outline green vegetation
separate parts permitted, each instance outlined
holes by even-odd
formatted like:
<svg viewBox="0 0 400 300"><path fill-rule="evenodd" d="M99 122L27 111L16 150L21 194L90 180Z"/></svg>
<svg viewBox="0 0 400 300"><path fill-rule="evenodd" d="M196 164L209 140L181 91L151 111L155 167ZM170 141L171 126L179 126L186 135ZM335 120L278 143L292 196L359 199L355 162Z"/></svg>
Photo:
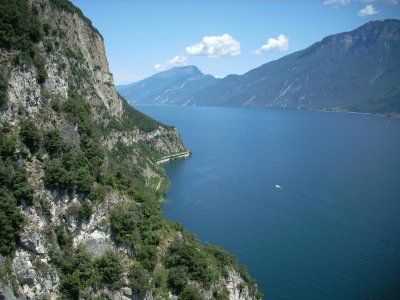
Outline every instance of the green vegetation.
<svg viewBox="0 0 400 300"><path fill-rule="evenodd" d="M60 134L59 130L55 128L54 128L49 130L49 131L45 133L43 142L44 146L45 149L50 156L51 158L55 158L60 157L62 153L66 148L67 146L61 137Z"/></svg>
<svg viewBox="0 0 400 300"><path fill-rule="evenodd" d="M20 160L23 153L21 147L21 143L16 135L12 135L10 131L0 126L0 237L0 253L4 255L8 255L14 250L18 236L22 229L24 224L24 218L18 207L21 203L31 204L33 199L33 187L28 183L26 170L20 164L16 163Z"/></svg>
<svg viewBox="0 0 400 300"><path fill-rule="evenodd" d="M34 44L41 40L42 36L42 28L37 16L37 11L31 8L27 0L2 0L0 3L0 48L16 50L21 51L17 59L21 62L31 64L33 61L35 54Z"/></svg>
<svg viewBox="0 0 400 300"><path fill-rule="evenodd" d="M81 98L76 96L72 96L63 103L62 111L69 121L78 127L78 132L80 136L80 148L75 148L70 145L66 145L59 133L58 129L53 129L47 132L44 136L44 147L52 159L46 164L44 181L47 186L52 187L57 187L66 190L71 190L75 189L79 192L86 194L91 193L94 189L94 182L101 179L101 169L104 157L104 152L96 126L91 117L90 112L90 108L86 102Z"/></svg>
<svg viewBox="0 0 400 300"><path fill-rule="evenodd" d="M95 32L102 38L102 36L98 30L93 26L91 21L86 17L84 15L80 9L75 6L70 2L67 0L50 0L50 3L58 9L61 10L65 11L72 14L78 14L80 18L81 18L89 25L91 29Z"/></svg>
<svg viewBox="0 0 400 300"><path fill-rule="evenodd" d="M4 67L0 67L0 110L6 107L6 97L8 86L8 73L5 67L3 66Z"/></svg>
<svg viewBox="0 0 400 300"><path fill-rule="evenodd" d="M123 286L122 278L122 274L124 270L121 257L119 253L111 251L104 254L104 255L98 258L94 261L94 265L98 273L100 284L109 288L113 289L117 289Z"/></svg>
<svg viewBox="0 0 400 300"><path fill-rule="evenodd" d="M195 286L191 285L187 285L181 294L179 298L179 300L204 300L199 291Z"/></svg>
<svg viewBox="0 0 400 300"><path fill-rule="evenodd" d="M41 133L35 124L31 121L28 121L21 124L20 135L22 140L32 153L34 153L38 150L41 145L42 136Z"/></svg>
<svg viewBox="0 0 400 300"><path fill-rule="evenodd" d="M4 190L0 188L0 236L2 237L0 240L0 254L4 255L8 255L14 250L15 246L16 240L21 230L24 223L24 218L17 206L17 200Z"/></svg>
<svg viewBox="0 0 400 300"><path fill-rule="evenodd" d="M93 208L91 202L87 200L80 204L71 204L67 210L68 214L74 217L78 220L78 223L89 221L91 217L93 212Z"/></svg>
<svg viewBox="0 0 400 300"><path fill-rule="evenodd" d="M191 234L184 232L184 236L182 240L177 240L172 243L171 244L168 249L168 253L165 259L165 264L167 268L172 268L180 266L186 268L188 275L191 280L195 280L202 283L205 288L209 288L213 282L217 279L218 275L217 271L215 268L215 258L203 251L202 250L199 241Z"/></svg>
<svg viewBox="0 0 400 300"><path fill-rule="evenodd" d="M169 269L168 276L168 283L169 285L175 293L180 294L188 283L189 280L188 269L186 266L180 266L176 267L172 267Z"/></svg>
<svg viewBox="0 0 400 300"><path fill-rule="evenodd" d="M91 287L107 287L111 289L117 289L123 286L122 277L124 268L120 254L114 251L106 252L104 255L94 259L84 247L79 246L75 249L72 245L72 238L63 225L56 225L53 229L56 234L55 239L60 248L52 248L49 254L55 266L60 270L61 274L60 290L64 298L69 299L79 299L84 291Z"/></svg>
<svg viewBox="0 0 400 300"><path fill-rule="evenodd" d="M141 296L144 296L151 286L150 285L150 273L139 265L138 264L134 264L130 269L128 274L129 284L132 289L132 291Z"/></svg>
<svg viewBox="0 0 400 300"><path fill-rule="evenodd" d="M127 129L136 127L140 130L144 132L150 132L159 128L159 126L166 126L140 112L129 105L127 101L120 95L118 95L122 103L124 113L120 119L113 119L110 123L106 129L111 130L126 131Z"/></svg>

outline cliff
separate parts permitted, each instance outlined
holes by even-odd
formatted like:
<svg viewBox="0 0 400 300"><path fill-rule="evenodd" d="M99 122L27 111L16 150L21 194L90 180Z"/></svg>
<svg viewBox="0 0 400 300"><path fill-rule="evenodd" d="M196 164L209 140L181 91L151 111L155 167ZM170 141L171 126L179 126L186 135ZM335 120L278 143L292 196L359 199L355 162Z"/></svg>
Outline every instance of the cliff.
<svg viewBox="0 0 400 300"><path fill-rule="evenodd" d="M0 250L0 298L13 299L76 299L80 298L135 299L228 299L255 299L260 296L255 285L244 269L238 268L233 257L216 246L202 246L194 236L184 231L180 225L163 219L159 205L168 185L162 168L156 163L158 159L186 151L175 128L166 126L142 114L130 106L115 90L105 54L102 37L80 10L65 0L5 0L0 3Z"/></svg>

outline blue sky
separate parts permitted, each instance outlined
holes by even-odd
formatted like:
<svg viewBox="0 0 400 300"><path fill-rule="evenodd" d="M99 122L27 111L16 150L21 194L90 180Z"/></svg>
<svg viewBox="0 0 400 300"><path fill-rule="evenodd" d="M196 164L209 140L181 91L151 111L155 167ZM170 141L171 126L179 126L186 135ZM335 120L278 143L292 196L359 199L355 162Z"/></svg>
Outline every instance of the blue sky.
<svg viewBox="0 0 400 300"><path fill-rule="evenodd" d="M272 60L305 48L329 35L354 29L369 21L376 19L400 18L400 0L223 0L112 0L72 0L92 21L104 37L107 56L116 85L133 82L174 66L189 64L197 65L203 72L219 77L223 77L229 74L241 74Z"/></svg>

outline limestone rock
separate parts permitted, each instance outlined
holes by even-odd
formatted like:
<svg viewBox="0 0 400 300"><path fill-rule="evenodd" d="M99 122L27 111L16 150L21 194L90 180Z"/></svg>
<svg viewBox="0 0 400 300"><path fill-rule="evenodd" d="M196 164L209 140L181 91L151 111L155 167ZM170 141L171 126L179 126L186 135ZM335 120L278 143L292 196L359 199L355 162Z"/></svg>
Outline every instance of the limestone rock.
<svg viewBox="0 0 400 300"><path fill-rule="evenodd" d="M20 241L22 245L26 248L31 250L38 254L44 254L45 252L45 248L43 245L42 238L37 231L29 231L21 234Z"/></svg>

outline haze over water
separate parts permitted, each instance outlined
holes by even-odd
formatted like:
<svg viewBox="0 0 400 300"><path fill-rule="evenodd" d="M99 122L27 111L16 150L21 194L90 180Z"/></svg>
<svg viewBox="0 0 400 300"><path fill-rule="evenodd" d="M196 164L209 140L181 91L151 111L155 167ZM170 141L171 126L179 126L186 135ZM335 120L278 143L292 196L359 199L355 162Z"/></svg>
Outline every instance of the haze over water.
<svg viewBox="0 0 400 300"><path fill-rule="evenodd" d="M168 219L179 221L202 241L221 245L238 257L239 263L246 264L267 299L400 299L400 120L371 115L264 109L157 106L138 106L140 110L166 124L177 126L185 144L194 154L191 158L166 164L165 168L171 183L163 210Z"/></svg>

